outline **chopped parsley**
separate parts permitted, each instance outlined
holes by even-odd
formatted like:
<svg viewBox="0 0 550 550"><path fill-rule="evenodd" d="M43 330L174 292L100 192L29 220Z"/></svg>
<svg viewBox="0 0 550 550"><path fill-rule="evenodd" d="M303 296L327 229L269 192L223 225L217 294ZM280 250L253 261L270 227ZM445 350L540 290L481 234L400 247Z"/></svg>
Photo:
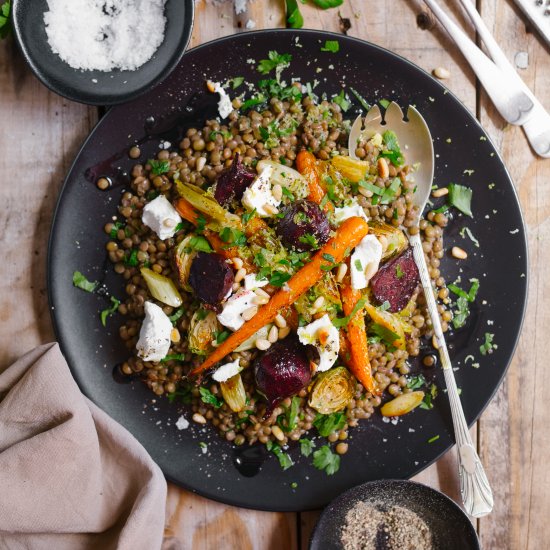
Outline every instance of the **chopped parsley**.
<svg viewBox="0 0 550 550"><path fill-rule="evenodd" d="M286 19L287 27L292 28L302 28L304 23L303 17L301 13L298 5L297 0L286 0Z"/></svg>
<svg viewBox="0 0 550 550"><path fill-rule="evenodd" d="M448 289L458 296L465 298L469 303L474 302L480 285L478 278L473 278L469 280L472 284L468 292L465 291L459 287L454 284L449 284L447 287Z"/></svg>
<svg viewBox="0 0 550 550"><path fill-rule="evenodd" d="M169 403L173 403L175 400L179 399L182 403L186 404L190 404L192 401L192 388L189 384L188 386L184 386L179 388L174 392L166 394L169 402Z"/></svg>
<svg viewBox="0 0 550 550"><path fill-rule="evenodd" d="M338 95L333 97L332 100L335 103L340 106L340 107L344 112L348 111L351 106L351 102L346 97L344 90L342 90Z"/></svg>
<svg viewBox="0 0 550 550"><path fill-rule="evenodd" d="M230 82L233 90L234 89L235 89L242 85L245 79L243 78L245 77L239 76L241 77L236 77L230 80Z"/></svg>
<svg viewBox="0 0 550 550"><path fill-rule="evenodd" d="M388 187L383 190L380 200L380 204L388 204L392 202L401 186L401 180L398 176L392 180L392 181Z"/></svg>
<svg viewBox="0 0 550 550"><path fill-rule="evenodd" d="M434 435L436 436L431 437L427 442L430 444L438 440L441 437L438 435Z"/></svg>
<svg viewBox="0 0 550 550"><path fill-rule="evenodd" d="M431 410L434 407L433 402L438 394L438 390L436 385L432 383L430 387L428 392L426 392L423 400L420 404L421 409Z"/></svg>
<svg viewBox="0 0 550 550"><path fill-rule="evenodd" d="M317 429L320 435L324 437L328 437L332 432L338 431L342 429L346 423L346 418L342 412L337 412L327 415L318 413L314 419L313 424Z"/></svg>
<svg viewBox="0 0 550 550"><path fill-rule="evenodd" d="M215 395L211 393L211 391L204 387L200 387L199 390L201 399L204 403L212 405L216 408L220 408L224 402L222 400L218 399Z"/></svg>
<svg viewBox="0 0 550 550"><path fill-rule="evenodd" d="M381 156L388 159L395 166L399 166L403 165L404 161L398 141L395 132L388 130L383 133L383 141L385 145L385 149L381 152Z"/></svg>
<svg viewBox="0 0 550 550"><path fill-rule="evenodd" d="M282 194L288 198L292 201L295 200L295 197L293 193L288 188L283 186L282 189Z"/></svg>
<svg viewBox="0 0 550 550"><path fill-rule="evenodd" d="M313 3L322 9L327 9L337 7L341 5L342 5L344 0L313 0Z"/></svg>
<svg viewBox="0 0 550 550"><path fill-rule="evenodd" d="M200 213L196 221L196 230L201 233L203 232L206 226L207 221L203 214L201 213ZM177 230L177 225L176 228Z"/></svg>
<svg viewBox="0 0 550 550"><path fill-rule="evenodd" d="M305 438L301 438L299 441L301 454L306 457L310 456L313 451L313 448L315 448L315 444L314 442L310 440Z"/></svg>
<svg viewBox="0 0 550 550"><path fill-rule="evenodd" d="M370 105L359 93L359 92L352 87L349 87L350 90L357 99L362 107L366 110L368 111L370 109Z"/></svg>
<svg viewBox="0 0 550 550"><path fill-rule="evenodd" d="M83 290L87 292L92 292L96 289L100 282L94 281L89 281L80 271L74 271L72 280L74 286Z"/></svg>
<svg viewBox="0 0 550 550"><path fill-rule="evenodd" d="M283 470L286 470L293 466L294 464L291 458L288 454L284 452L278 444L270 440L266 444L267 450L273 453L279 459L279 463Z"/></svg>
<svg viewBox="0 0 550 550"><path fill-rule="evenodd" d="M289 66L290 62L292 58L291 54L280 54L276 51L273 50L268 52L268 59L260 60L257 69L261 74L267 74L273 70L281 70Z"/></svg>
<svg viewBox="0 0 550 550"><path fill-rule="evenodd" d="M262 104L266 102L267 98L263 93L259 93L249 99L244 101L241 106L240 109L244 111L249 109L254 106Z"/></svg>
<svg viewBox="0 0 550 550"><path fill-rule="evenodd" d="M189 248L192 250L200 251L209 253L213 251L207 239L203 236L193 236L189 241Z"/></svg>
<svg viewBox="0 0 550 550"><path fill-rule="evenodd" d="M277 423L282 430L286 432L290 432L296 428L297 424L299 410L300 404L300 398L295 396L292 399L290 407L285 407L285 413L278 416L277 419Z"/></svg>
<svg viewBox="0 0 550 550"><path fill-rule="evenodd" d="M453 325L455 329L461 328L464 325L469 314L469 305L467 304L474 302L480 285L479 280L475 278L469 279L472 284L468 292L467 292L454 284L450 284L446 287L458 297L455 304L457 308L454 312L453 321Z"/></svg>
<svg viewBox="0 0 550 550"><path fill-rule="evenodd" d="M112 296L110 298L111 304L112 304L110 308L105 309L101 311L100 316L101 322L104 327L106 326L106 322L108 317L116 312L121 303L119 300Z"/></svg>
<svg viewBox="0 0 550 550"><path fill-rule="evenodd" d="M161 362L176 361L184 361L185 359L185 355L180 353L178 354L170 354L161 359Z"/></svg>
<svg viewBox="0 0 550 550"><path fill-rule="evenodd" d="M2 39L6 38L9 33L11 29L10 17L10 12L11 4L10 0L7 0L0 5L0 38Z"/></svg>
<svg viewBox="0 0 550 550"><path fill-rule="evenodd" d="M337 40L326 40L324 46L320 48L322 52L329 52L336 53L338 52L340 48L339 43Z"/></svg>
<svg viewBox="0 0 550 550"><path fill-rule="evenodd" d="M414 376L408 381L407 386L409 388L414 391L415 390L417 390L426 385L426 381L425 377L421 374Z"/></svg>
<svg viewBox="0 0 550 550"><path fill-rule="evenodd" d="M111 239L116 239L118 234L118 231L124 228L125 224L124 223L120 221L116 221L113 225L113 227L110 232L109 235Z"/></svg>
<svg viewBox="0 0 550 550"><path fill-rule="evenodd" d="M226 330L222 331L220 331L215 333L215 338L218 345L222 343L230 336L231 332Z"/></svg>
<svg viewBox="0 0 550 550"><path fill-rule="evenodd" d="M175 325L180 318L184 315L185 311L186 310L182 307L177 310L176 311L173 315L169 316L169 320Z"/></svg>
<svg viewBox="0 0 550 550"><path fill-rule="evenodd" d="M313 453L313 463L314 467L320 470L324 470L327 475L332 475L338 471L340 466L340 456L332 451L329 445L325 445Z"/></svg>
<svg viewBox="0 0 550 550"><path fill-rule="evenodd" d="M138 258L138 250L133 248L125 258L124 260L124 264L130 267L137 267L139 263Z"/></svg>
<svg viewBox="0 0 550 550"><path fill-rule="evenodd" d="M472 189L458 184L450 183L448 186L449 193L448 194L448 204L453 206L466 215L473 217L471 209L472 193L473 195Z"/></svg>
<svg viewBox="0 0 550 550"><path fill-rule="evenodd" d="M299 242L309 245L314 249L319 247L317 239L313 234L307 233L300 237L299 238Z"/></svg>
<svg viewBox="0 0 550 550"><path fill-rule="evenodd" d="M332 255L328 253L325 253L322 255L323 259L324 259L334 264L336 261L333 255Z"/></svg>
<svg viewBox="0 0 550 550"><path fill-rule="evenodd" d="M367 300L367 297L361 297L358 301L349 315L343 318L336 318L332 320L333 325L337 328L342 328L346 326L349 322L359 311L363 309Z"/></svg>
<svg viewBox="0 0 550 550"><path fill-rule="evenodd" d="M354 266L357 271L363 271L363 267L361 261L358 259L356 259L354 263Z"/></svg>
<svg viewBox="0 0 550 550"><path fill-rule="evenodd" d="M245 212L242 216L242 220L245 225L249 223L250 221L256 214L257 212L255 207L251 212Z"/></svg>
<svg viewBox="0 0 550 550"><path fill-rule="evenodd" d="M378 103L385 109L387 109L390 103L390 101L386 99L380 99Z"/></svg>
<svg viewBox="0 0 550 550"><path fill-rule="evenodd" d="M288 273L280 271L274 271L271 275L269 282L272 285L278 287L282 287L291 277L292 276Z"/></svg>
<svg viewBox="0 0 550 550"><path fill-rule="evenodd" d="M403 272L401 267L398 263L396 266L396 276L399 280L400 279L404 276L404 272Z"/></svg>
<svg viewBox="0 0 550 550"><path fill-rule="evenodd" d="M395 349L394 342L399 339L399 335L382 325L377 323L373 323L368 330L370 335L368 339L368 343L384 343L389 351L394 351Z"/></svg>
<svg viewBox="0 0 550 550"><path fill-rule="evenodd" d="M219 234L222 241L227 244L237 246L241 246L246 245L247 241L245 234L241 231L233 228L228 227L224 227Z"/></svg>
<svg viewBox="0 0 550 550"><path fill-rule="evenodd" d="M494 349L496 349L497 346L493 343L494 335L495 334L489 333L485 333L484 338L485 340L483 344L479 348L482 355L486 355L492 353Z"/></svg>
<svg viewBox="0 0 550 550"><path fill-rule="evenodd" d="M163 174L169 172L170 168L170 160L148 160L148 164L150 164L151 168L151 173L156 176L162 175Z"/></svg>

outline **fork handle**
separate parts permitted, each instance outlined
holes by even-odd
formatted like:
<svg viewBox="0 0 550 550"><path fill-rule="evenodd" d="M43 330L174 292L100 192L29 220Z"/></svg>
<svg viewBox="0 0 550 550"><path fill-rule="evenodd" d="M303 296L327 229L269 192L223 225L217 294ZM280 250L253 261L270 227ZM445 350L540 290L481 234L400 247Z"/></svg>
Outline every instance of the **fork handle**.
<svg viewBox="0 0 550 550"><path fill-rule="evenodd" d="M429 7L457 45L469 63L481 83L491 98L495 106L503 118L510 124L521 125L532 115L533 102L525 93L518 84L488 58L458 26L450 19L435 0L424 0L425 4Z"/></svg>
<svg viewBox="0 0 550 550"><path fill-rule="evenodd" d="M420 236L417 234L409 236L414 258L420 274L420 278L433 327L442 364L450 405L456 442L458 451L458 462L461 494L465 510L472 517L483 517L493 510L493 495L482 464L472 441L461 403L451 363L442 328Z"/></svg>

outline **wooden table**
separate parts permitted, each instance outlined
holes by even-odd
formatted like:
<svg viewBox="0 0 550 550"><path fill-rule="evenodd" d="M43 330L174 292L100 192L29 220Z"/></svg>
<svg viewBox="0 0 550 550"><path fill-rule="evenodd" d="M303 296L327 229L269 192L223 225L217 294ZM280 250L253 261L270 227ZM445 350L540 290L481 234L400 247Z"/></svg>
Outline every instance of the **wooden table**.
<svg viewBox="0 0 550 550"><path fill-rule="evenodd" d="M550 477L546 452L550 452L550 433L545 426L550 400L546 393L550 378L546 347L550 322L550 280L546 271L550 265L550 161L537 159L530 150L521 129L507 125L490 104L460 54L441 28L429 17L425 26L417 24L418 15L426 12L422 2L414 0L346 0L339 13L353 24L348 35L363 38L399 53L429 71L440 66L449 69L452 76L444 83L475 113L500 150L515 182L526 220L530 250L530 290L527 314L520 343L506 380L474 429L474 438L491 481L495 498L495 512L476 523L484 549L545 549L550 539ZM53 339L45 289L46 245L53 209L62 181L75 154L101 113L97 109L73 103L48 92L30 73L11 40L0 43L0 171L2 204L0 222L3 255L0 270L0 369L7 367L16 357L36 345ZM256 512L219 504L169 486L166 521L166 548L203 550L238 549L305 549L318 513L295 514ZM477 0L484 19L511 60L528 55L528 65L520 64L519 72L548 110L550 107L550 55L540 38L530 32L511 0ZM256 28L284 27L283 1L256 1L250 5L248 15L235 17L231 1L221 5L199 0L191 46L225 35L241 32L248 18L256 22ZM458 501L456 463L453 450L415 479L440 489ZM324 11L300 4L307 27L340 32L337 10ZM473 37L474 33L454 0L448 0L446 4Z"/></svg>

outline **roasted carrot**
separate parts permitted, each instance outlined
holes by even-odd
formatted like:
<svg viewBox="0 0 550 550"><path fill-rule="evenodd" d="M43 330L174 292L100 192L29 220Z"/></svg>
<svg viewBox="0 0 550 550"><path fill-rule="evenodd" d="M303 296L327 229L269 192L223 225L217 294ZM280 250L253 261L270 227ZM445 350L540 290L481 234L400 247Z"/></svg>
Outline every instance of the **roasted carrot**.
<svg viewBox="0 0 550 550"><path fill-rule="evenodd" d="M264 326L274 320L277 314L284 308L294 303L297 299L317 282L326 272L321 268L327 266L327 260L323 257L330 254L334 263L340 263L368 232L368 224L360 217L350 217L337 230L335 236L331 239L311 258L310 262L303 267L286 283L285 287L275 293L267 304L263 305L255 316L227 338L200 366L191 371L190 375L197 375L210 368L227 355L235 350L238 346Z"/></svg>
<svg viewBox="0 0 550 550"><path fill-rule="evenodd" d="M354 375L365 388L374 395L380 393L373 377L368 352L368 344L363 313L362 308L349 320L346 329L344 333L346 343L345 347L346 351L349 356L348 366ZM344 313L347 316L351 315L355 307L361 298L361 292L352 288L349 274L344 280L340 288Z"/></svg>
<svg viewBox="0 0 550 550"><path fill-rule="evenodd" d="M200 215L188 201L183 198L179 198L175 205L175 208L182 218L196 226L198 223Z"/></svg>
<svg viewBox="0 0 550 550"><path fill-rule="evenodd" d="M309 191L308 198L311 201L320 204L326 194L326 190L322 186L321 180L317 166L317 161L314 155L307 151L304 150L299 152L296 158L296 165L298 170L305 178L308 184ZM327 202L324 208L325 211L332 208L332 203Z"/></svg>

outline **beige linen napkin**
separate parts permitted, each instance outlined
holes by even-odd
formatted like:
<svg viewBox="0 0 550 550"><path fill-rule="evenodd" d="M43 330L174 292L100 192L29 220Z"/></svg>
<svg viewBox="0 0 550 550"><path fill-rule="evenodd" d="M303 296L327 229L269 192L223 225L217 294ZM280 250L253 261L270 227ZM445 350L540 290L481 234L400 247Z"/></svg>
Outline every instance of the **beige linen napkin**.
<svg viewBox="0 0 550 550"><path fill-rule="evenodd" d="M0 549L56 550L109 549L155 550L161 547L165 515L166 483L161 471L134 437L82 395L73 379L57 344L48 344L37 348L24 356L0 375Z"/></svg>

